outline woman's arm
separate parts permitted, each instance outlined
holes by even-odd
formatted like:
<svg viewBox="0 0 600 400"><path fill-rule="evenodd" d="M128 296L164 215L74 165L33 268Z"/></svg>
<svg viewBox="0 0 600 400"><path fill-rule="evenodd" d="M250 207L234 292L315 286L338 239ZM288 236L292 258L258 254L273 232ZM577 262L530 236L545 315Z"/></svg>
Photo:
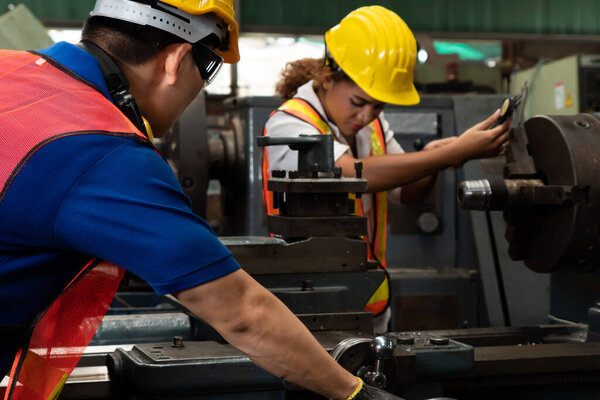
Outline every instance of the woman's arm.
<svg viewBox="0 0 600 400"><path fill-rule="evenodd" d="M498 112L466 131L459 137L442 146L438 146L426 151L396 154L388 154L380 156L371 156L360 159L356 159L347 153L341 156L335 164L342 169L343 176L355 177L354 163L358 161L363 163L363 176L368 182L368 192L376 192L383 191L415 182L450 167L460 166L471 159L483 158L496 156L503 151L503 144L507 141L510 127L510 120L493 129L489 129L498 118Z"/></svg>

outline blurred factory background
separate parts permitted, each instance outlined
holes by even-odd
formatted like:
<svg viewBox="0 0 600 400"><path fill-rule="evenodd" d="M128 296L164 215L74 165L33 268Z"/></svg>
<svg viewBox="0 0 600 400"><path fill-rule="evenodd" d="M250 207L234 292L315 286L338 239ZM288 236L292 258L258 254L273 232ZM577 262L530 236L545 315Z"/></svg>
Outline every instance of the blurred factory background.
<svg viewBox="0 0 600 400"><path fill-rule="evenodd" d="M498 109L508 95L518 96L527 82L528 92L517 117L522 123L513 137L512 157L468 162L463 168L442 173L425 204L390 207L387 257L391 283L392 318L389 335L399 347L393 372L399 393L410 400L447 396L459 399L526 399L584 399L600 397L600 307L600 279L593 232L600 230L597 191L599 184L600 123L595 116L600 110L600 1L514 0L382 0L377 3L398 13L414 31L419 47L419 62L415 70L415 84L423 100L412 107L387 106L385 112L396 138L407 152L430 140L457 135ZM279 239L270 238L262 205L260 172L262 151L255 143L269 114L281 104L273 89L286 62L306 57L323 57L323 33L351 10L372 2L339 0L237 0L235 7L240 26L240 63L224 66L217 79L196 99L172 131L156 144L169 160L197 214L205 218L240 260L267 265L255 274L258 280L286 300L332 351L371 364L374 358L362 341L337 343L348 336L327 336L329 332L351 331L363 339L369 336L368 322L348 324L341 316L358 308L350 302L330 309L318 307L319 297L306 297L336 283L333 270L277 270L284 263L267 251L254 249L263 237L268 246L280 246ZM85 368L101 368L72 379L60 398L108 398L115 373L137 391L133 398L295 398L281 382L234 363L227 367L218 350L204 347L204 358L186 359L185 369L158 363L165 373L163 380L179 373L191 379L217 364L224 375L242 371L240 382L214 381L211 396L193 394L194 384L185 397L169 396L169 387L143 388L135 375L148 373L140 365L149 360L132 351L134 344L170 341L174 335L189 340L215 340L215 333L165 300L156 298L132 276L96 337ZM0 0L0 49L41 49L56 41L78 42L81 24L95 4L93 0ZM497 207L490 206L491 199L516 180L537 180L551 189L561 187L574 198L585 187L587 209L551 196L542 201L536 184L516 183L519 193L537 193L516 206L508 197ZM484 198L476 205L455 201L460 182L471 182L469 195ZM420 345L413 332L423 332L424 337L448 339L439 349ZM537 269L536 264L552 249L567 249ZM107 353L114 372L110 380L103 360ZM473 185L483 181L487 189L478 192ZM538 115L553 116L540 122ZM319 253L310 262L319 263Z"/></svg>

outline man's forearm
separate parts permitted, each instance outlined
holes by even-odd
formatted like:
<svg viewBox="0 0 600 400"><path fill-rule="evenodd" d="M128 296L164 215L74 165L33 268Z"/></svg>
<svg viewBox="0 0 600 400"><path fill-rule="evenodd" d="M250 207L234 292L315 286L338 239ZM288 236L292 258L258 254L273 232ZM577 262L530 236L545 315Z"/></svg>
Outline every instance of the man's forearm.
<svg viewBox="0 0 600 400"><path fill-rule="evenodd" d="M178 293L176 297L193 312L212 326L231 344L243 351L258 365L275 375L328 397L336 399L345 399L353 392L357 385L356 378L336 363L306 328L283 303L241 270L228 276L201 286ZM220 302L216 297L211 295L214 290L220 291ZM226 278L227 282L218 282Z"/></svg>

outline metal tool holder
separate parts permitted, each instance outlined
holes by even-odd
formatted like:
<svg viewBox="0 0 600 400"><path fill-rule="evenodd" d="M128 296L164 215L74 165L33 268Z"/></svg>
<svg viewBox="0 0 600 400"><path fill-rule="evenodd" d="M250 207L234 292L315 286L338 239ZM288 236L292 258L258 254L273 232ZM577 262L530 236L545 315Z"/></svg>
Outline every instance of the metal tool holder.
<svg viewBox="0 0 600 400"><path fill-rule="evenodd" d="M349 198L350 192L359 195L367 190L367 181L361 178L362 163L356 164L356 178L342 178L341 168L335 167L333 159L333 135L300 135L300 137L286 138L258 137L257 142L258 146L288 145L293 150L298 151L298 169L294 171L274 170L268 182L268 189L272 192L274 208L279 210L279 215L268 215L269 232L289 239L312 237L335 236L359 236L368 234L366 218L354 215L354 201Z"/></svg>

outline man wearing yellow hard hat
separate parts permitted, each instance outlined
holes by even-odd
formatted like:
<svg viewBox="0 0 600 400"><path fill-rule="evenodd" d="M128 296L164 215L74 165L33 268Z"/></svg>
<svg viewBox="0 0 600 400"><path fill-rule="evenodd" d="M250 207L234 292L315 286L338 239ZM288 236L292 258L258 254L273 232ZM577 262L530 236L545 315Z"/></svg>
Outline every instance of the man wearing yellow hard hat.
<svg viewBox="0 0 600 400"><path fill-rule="evenodd" d="M385 269L387 201L410 203L420 201L431 188L438 172L450 167L460 166L470 159L498 156L508 138L509 122L489 130L499 116L497 112L459 136L432 141L421 152L405 153L395 139L383 112L386 103L401 105L413 105L419 103L419 96L413 84L413 73L417 56L417 45L411 30L397 14L381 6L360 7L351 12L338 24L325 33L326 53L324 59L302 59L288 64L276 89L286 102L271 115L265 126L265 135L273 137L288 137L303 134L333 134L335 166L342 168L342 176L352 177L355 173L354 164L360 160L363 164L363 178L367 179L369 194L356 201L356 214L368 216L368 230L369 258ZM269 215L275 213L266 184L272 170L296 170L298 154L285 146L273 146L265 149L263 155L263 197ZM389 286L387 278L364 307L376 315L376 332L386 332L389 319Z"/></svg>
<svg viewBox="0 0 600 400"><path fill-rule="evenodd" d="M11 374L6 399L56 399L110 304L125 268L144 279L160 294L173 293L178 300L199 317L213 326L228 342L245 352L255 363L278 376L333 399L393 399L397 398L368 386L338 365L283 303L244 272L205 221L192 213L189 202L170 168L152 143L152 135L162 137L204 86L210 83L224 62L238 62L238 29L231 0L97 0L77 46L62 42L38 52L0 51L0 200L0 371Z"/></svg>

